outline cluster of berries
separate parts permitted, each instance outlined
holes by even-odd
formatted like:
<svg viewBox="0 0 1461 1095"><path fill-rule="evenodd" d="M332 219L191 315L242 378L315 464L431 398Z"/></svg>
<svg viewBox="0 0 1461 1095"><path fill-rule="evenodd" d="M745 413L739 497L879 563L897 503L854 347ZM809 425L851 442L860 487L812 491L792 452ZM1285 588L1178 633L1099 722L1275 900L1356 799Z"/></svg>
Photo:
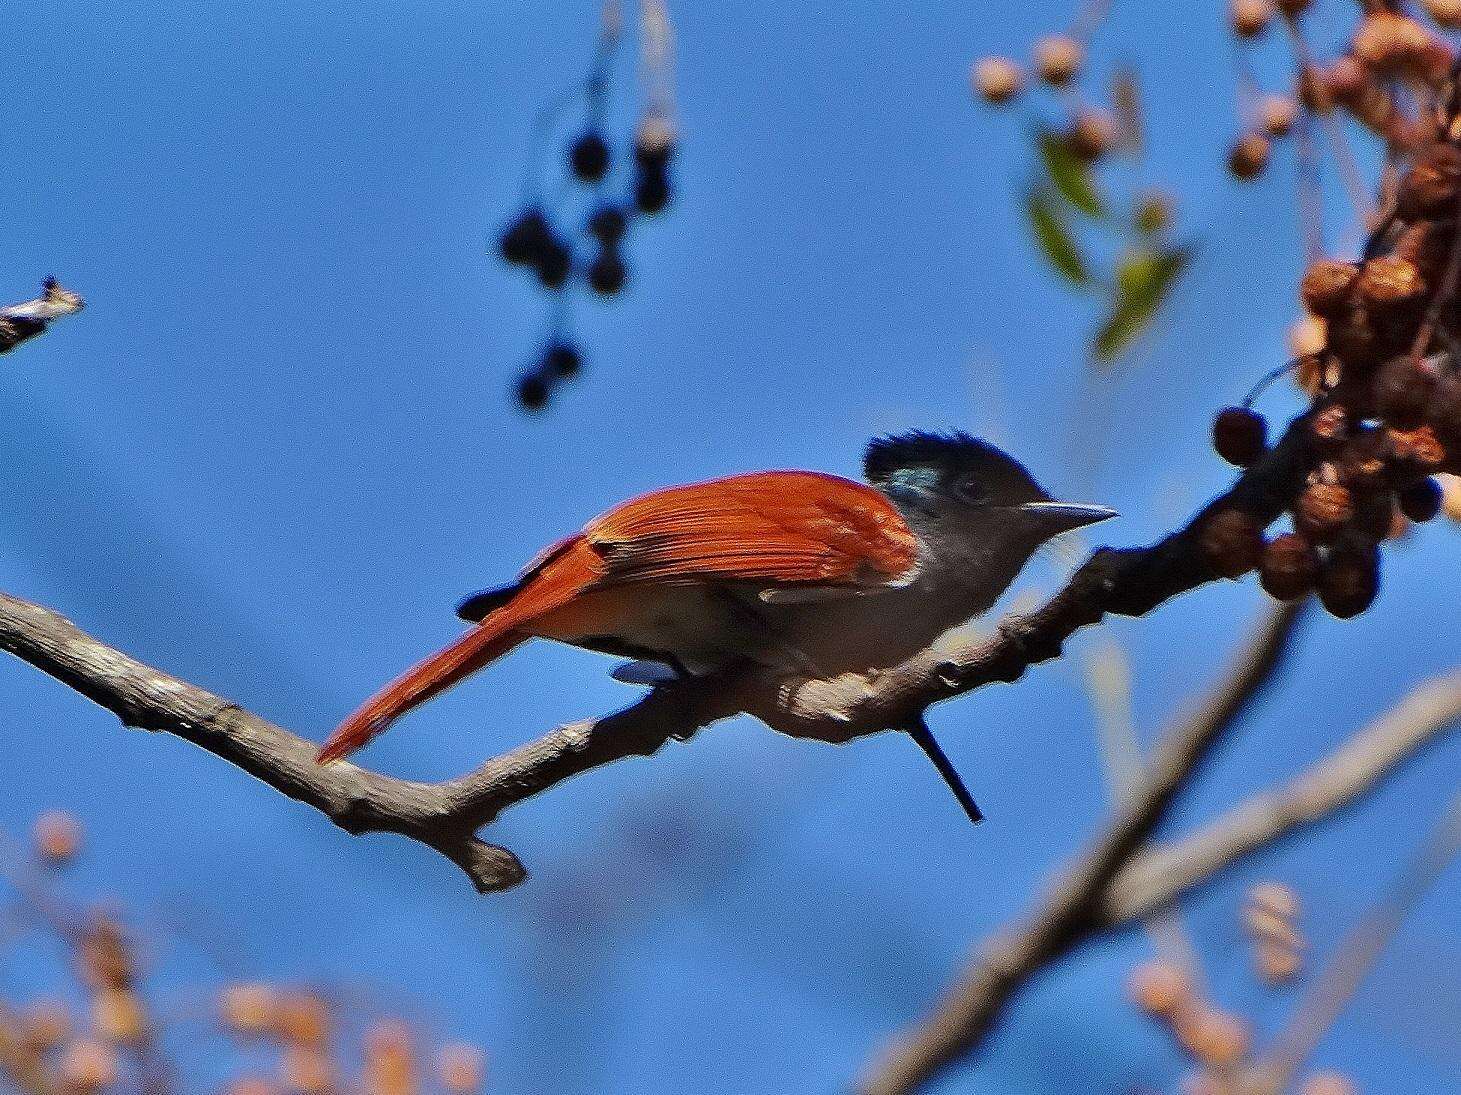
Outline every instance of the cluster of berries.
<svg viewBox="0 0 1461 1095"><path fill-rule="evenodd" d="M1425 121L1406 111L1405 104L1417 91L1437 87L1448 78L1455 53L1436 31L1461 28L1461 0L1423 0L1421 5L1434 27L1399 11L1395 4L1369 4L1351 39L1348 51L1327 66L1304 62L1291 93L1266 95L1259 100L1248 128L1230 147L1228 167L1238 179L1251 179L1262 173L1269 160L1271 139L1287 136L1300 116L1299 105L1313 115L1328 115L1340 108L1402 155L1422 148L1435 138ZM1257 40L1277 18L1287 22L1296 39L1302 41L1297 19L1310 5L1310 0L1231 0L1230 25L1236 37L1245 42Z"/></svg>
<svg viewBox="0 0 1461 1095"><path fill-rule="evenodd" d="M631 227L640 218L661 213L672 201L670 166L676 139L666 103L652 101L636 129L629 150L616 150L606 136L605 116L612 63L620 37L617 9L610 4L593 69L581 86L588 121L566 148L567 170L576 187L565 188L563 207L551 208L538 196L543 179L529 176L524 205L499 238L497 251L508 264L529 270L548 293L563 294L578 280L603 297L611 297L623 290L629 275L622 251ZM543 408L557 385L580 373L581 354L567 331L562 307L555 311L554 329L546 340L533 367L518 379L517 398L525 409ZM607 192L620 163L632 165L625 180L628 193L620 197ZM540 133L552 133L557 109L545 114L538 127Z"/></svg>
<svg viewBox="0 0 1461 1095"><path fill-rule="evenodd" d="M1073 106L1061 137L1064 144L1080 161L1092 163L1102 158L1123 139L1122 127L1111 112L1101 107L1080 103ZM1050 34L1036 42L1030 66L1043 85L1061 91L1068 101L1086 62L1086 50L1081 34ZM992 105L1008 104L1022 93L1026 80L1024 68L1013 59L1000 56L987 56L975 62L970 74L971 88L978 97Z"/></svg>
<svg viewBox="0 0 1461 1095"><path fill-rule="evenodd" d="M1136 1007L1163 1027L1195 1067L1180 1086L1185 1095L1234 1095L1239 1092L1277 1091L1264 1074L1262 1047L1256 1046L1253 1025L1242 1016L1219 1006L1205 993L1199 969L1159 957L1139 965L1128 977L1127 990ZM1251 888L1242 911L1243 925L1252 942L1255 967L1263 983L1277 985L1289 982L1301 972L1299 955L1306 944L1297 926L1298 900L1290 886L1262 881ZM1328 1070L1312 1072L1285 1089L1301 1095L1357 1095L1357 1086L1343 1074Z"/></svg>
<svg viewBox="0 0 1461 1095"><path fill-rule="evenodd" d="M1209 516L1200 540L1212 568L1231 578L1257 568L1263 587L1277 599L1294 599L1316 590L1328 611L1342 618L1360 614L1375 599L1379 577L1379 543L1411 521L1429 521L1441 507L1442 491L1433 475L1461 471L1461 377L1452 344L1461 334L1461 313L1455 308L1458 193L1461 188L1461 152L1449 136L1418 154L1396 188L1393 215L1372 240L1371 256L1358 264L1326 259L1311 263L1302 281L1302 302L1324 331L1323 349L1297 360L1300 382L1315 400L1300 426L1308 432L1305 456L1309 464L1304 485L1289 505L1293 529L1266 541L1260 520L1238 508L1226 508ZM1258 462L1267 450L1266 423L1247 406L1227 408L1214 421L1214 446L1221 457L1243 468Z"/></svg>

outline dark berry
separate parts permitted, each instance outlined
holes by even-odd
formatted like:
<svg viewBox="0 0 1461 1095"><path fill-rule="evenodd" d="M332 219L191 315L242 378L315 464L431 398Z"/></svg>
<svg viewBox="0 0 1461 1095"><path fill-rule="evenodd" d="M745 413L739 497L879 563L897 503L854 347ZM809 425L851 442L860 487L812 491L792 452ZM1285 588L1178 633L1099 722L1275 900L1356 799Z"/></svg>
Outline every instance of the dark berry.
<svg viewBox="0 0 1461 1095"><path fill-rule="evenodd" d="M1428 521L1435 517L1441 508L1442 500L1442 488L1436 479L1428 477L1407 486L1398 494L1398 501L1401 512L1410 520L1420 523Z"/></svg>
<svg viewBox="0 0 1461 1095"><path fill-rule="evenodd" d="M1425 363L1416 361L1407 355L1392 359L1377 371L1373 385L1373 395L1377 412L1391 425L1406 429L1419 424L1423 419L1434 389L1436 379L1434 371Z"/></svg>
<svg viewBox="0 0 1461 1095"><path fill-rule="evenodd" d="M541 409L547 402L549 394L549 384L538 372L532 372L521 377L517 386L517 397L520 403L525 409L533 411Z"/></svg>
<svg viewBox="0 0 1461 1095"><path fill-rule="evenodd" d="M542 368L544 372L562 378L568 378L578 373L581 368L581 357L577 348L568 343L554 342L544 353Z"/></svg>
<svg viewBox="0 0 1461 1095"><path fill-rule="evenodd" d="M545 245L552 242L551 228L540 210L533 208L525 211L504 231L499 243L500 253L507 262L516 265L535 265Z"/></svg>
<svg viewBox="0 0 1461 1095"><path fill-rule="evenodd" d="M588 269L587 276L590 286L600 294L611 295L618 293L622 289L627 277L627 271L624 263L616 249L605 247L598 254Z"/></svg>
<svg viewBox="0 0 1461 1095"><path fill-rule="evenodd" d="M584 182L593 182L603 178L607 171L610 159L610 150L601 136L596 131L588 131L579 137L572 145L570 151L570 163L575 176Z"/></svg>
<svg viewBox="0 0 1461 1095"><path fill-rule="evenodd" d="M1308 539L1296 533L1282 533L1265 546L1259 568L1260 584L1269 595L1280 600L1294 600L1312 591L1319 569L1319 559L1316 549Z"/></svg>
<svg viewBox="0 0 1461 1095"><path fill-rule="evenodd" d="M642 174L636 182L635 193L635 203L637 208L646 215L652 215L662 211L670 202L670 185L667 175L662 172L655 173L647 172Z"/></svg>
<svg viewBox="0 0 1461 1095"><path fill-rule="evenodd" d="M1247 408L1229 407L1220 412L1214 421L1213 430L1213 444L1218 455L1228 462L1239 467L1247 467L1258 461L1267 451L1267 423L1262 416Z"/></svg>
<svg viewBox="0 0 1461 1095"><path fill-rule="evenodd" d="M1318 578L1318 590L1321 602L1332 615L1342 619L1350 618L1363 612L1373 603L1379 587L1379 564L1378 551L1373 543L1355 538L1347 538L1332 548Z"/></svg>
<svg viewBox="0 0 1461 1095"><path fill-rule="evenodd" d="M550 235L537 255L535 269L539 280L544 287L551 289L558 289L566 282L571 266L571 254L564 244Z"/></svg>
<svg viewBox="0 0 1461 1095"><path fill-rule="evenodd" d="M615 206L603 206L592 215L588 224L589 233L602 243L613 245L623 237L627 223L624 212Z"/></svg>

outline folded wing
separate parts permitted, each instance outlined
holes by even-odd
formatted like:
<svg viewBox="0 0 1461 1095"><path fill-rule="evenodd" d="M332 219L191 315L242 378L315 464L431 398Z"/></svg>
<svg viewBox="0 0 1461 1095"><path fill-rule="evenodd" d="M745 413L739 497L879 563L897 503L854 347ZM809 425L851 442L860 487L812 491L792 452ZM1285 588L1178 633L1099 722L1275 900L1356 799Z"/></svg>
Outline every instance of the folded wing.
<svg viewBox="0 0 1461 1095"><path fill-rule="evenodd" d="M917 541L894 506L879 492L860 483L820 473L783 471L748 474L651 493L616 508L590 524L582 535L601 561L599 588L638 583L736 582L772 589L804 587L852 592L898 584L910 578L917 565Z"/></svg>

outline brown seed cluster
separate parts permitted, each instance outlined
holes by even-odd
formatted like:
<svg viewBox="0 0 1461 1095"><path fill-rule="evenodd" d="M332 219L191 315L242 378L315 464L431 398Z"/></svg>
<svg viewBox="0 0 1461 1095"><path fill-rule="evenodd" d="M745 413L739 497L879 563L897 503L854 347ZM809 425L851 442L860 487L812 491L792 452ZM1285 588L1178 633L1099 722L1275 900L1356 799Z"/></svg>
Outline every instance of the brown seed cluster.
<svg viewBox="0 0 1461 1095"><path fill-rule="evenodd" d="M1461 188L1461 149L1449 141L1433 143L1417 152L1395 188L1395 216L1374 242L1372 257L1358 263L1324 258L1308 266L1299 292L1315 337L1298 362L1299 383L1315 400L1305 422L1307 471L1303 485L1287 507L1292 529L1269 538L1259 518L1230 507L1210 514L1199 532L1199 543L1215 574L1233 578L1257 569L1262 586L1274 597L1288 601L1315 592L1330 613L1345 619L1366 610L1380 587L1380 544L1402 533L1409 523L1431 520L1445 501L1436 474L1461 472L1461 375L1452 348L1461 338L1461 311L1455 304L1456 275L1451 265ZM1246 406L1224 409L1214 422L1213 445L1221 457L1240 467L1252 467L1268 452L1264 419ZM1401 33L1388 19L1381 25Z"/></svg>
<svg viewBox="0 0 1461 1095"><path fill-rule="evenodd" d="M1283 984L1295 978L1301 971L1305 941L1298 927L1299 905L1297 896L1289 886L1274 882L1262 882L1251 887L1242 910L1242 922L1251 942L1254 970L1261 980L1271 985Z"/></svg>
<svg viewBox="0 0 1461 1095"><path fill-rule="evenodd" d="M0 1088L5 1078L25 1078L24 1089L58 1095L112 1095L119 1092L220 1090L226 1095L329 1095L360 1091L372 1095L421 1095L424 1091L476 1095L484 1089L485 1067L482 1051L466 1043L449 1043L435 1051L416 1028L397 1019L363 1016L337 993L296 986L252 982L229 985L216 992L211 1014L189 1009L156 1009L149 1005L147 943L114 912L73 908L51 885L55 871L76 859L82 844L81 823L71 814L52 810L34 822L28 862L17 865L28 883L0 894L40 930L25 934L38 940L47 954L59 947L70 956L75 978L55 988L56 1001L44 999L22 1004L0 998ZM175 1045L197 1042L197 1020L205 1018L225 1039L210 1039L207 1068L215 1071L221 1051L235 1057L244 1074L219 1088L182 1074L183 1064L164 1057Z"/></svg>

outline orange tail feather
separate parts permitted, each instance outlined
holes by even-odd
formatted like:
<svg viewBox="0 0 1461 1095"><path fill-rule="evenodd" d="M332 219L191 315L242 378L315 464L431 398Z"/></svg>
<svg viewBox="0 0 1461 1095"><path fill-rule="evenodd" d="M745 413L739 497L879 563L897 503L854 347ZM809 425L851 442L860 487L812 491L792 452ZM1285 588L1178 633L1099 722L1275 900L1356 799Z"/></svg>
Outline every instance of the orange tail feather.
<svg viewBox="0 0 1461 1095"><path fill-rule="evenodd" d="M396 718L453 686L467 676L503 655L527 639L528 635L504 625L513 621L489 618L448 646L420 662L369 699L339 726L317 754L317 762L323 764L340 759L358 750L390 726Z"/></svg>

